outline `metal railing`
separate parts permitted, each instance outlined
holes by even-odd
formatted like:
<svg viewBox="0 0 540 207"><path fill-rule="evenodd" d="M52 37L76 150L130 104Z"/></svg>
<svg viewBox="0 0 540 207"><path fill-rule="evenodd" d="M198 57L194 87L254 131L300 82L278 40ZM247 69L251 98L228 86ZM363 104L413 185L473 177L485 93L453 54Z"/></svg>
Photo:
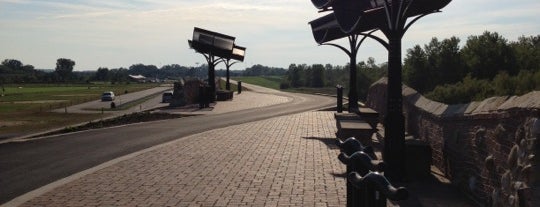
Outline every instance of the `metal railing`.
<svg viewBox="0 0 540 207"><path fill-rule="evenodd" d="M350 137L344 141L338 140L336 144L341 150L341 152L338 158L342 163L346 165L346 174L347 184L346 188L347 192L347 207L385 207L388 199L396 201L408 199L409 192L403 187L394 187L383 174L384 170L386 166L384 162L378 159L372 147L370 146L364 146L360 141L353 137Z"/></svg>

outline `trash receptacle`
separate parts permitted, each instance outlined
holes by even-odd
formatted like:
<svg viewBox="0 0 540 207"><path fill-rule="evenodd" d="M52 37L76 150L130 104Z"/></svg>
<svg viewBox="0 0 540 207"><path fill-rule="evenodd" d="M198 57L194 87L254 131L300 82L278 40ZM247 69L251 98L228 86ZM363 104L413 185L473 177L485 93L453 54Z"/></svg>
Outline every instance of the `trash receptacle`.
<svg viewBox="0 0 540 207"><path fill-rule="evenodd" d="M338 84L336 87L337 91L337 109L336 109L338 113L342 113L343 111L343 88L342 86Z"/></svg>
<svg viewBox="0 0 540 207"><path fill-rule="evenodd" d="M238 81L238 93L239 95L242 91L242 81Z"/></svg>
<svg viewBox="0 0 540 207"><path fill-rule="evenodd" d="M410 137L406 137L406 156L407 160L406 163L407 175L409 179L416 180L420 180L428 177L431 173L432 149L428 142Z"/></svg>

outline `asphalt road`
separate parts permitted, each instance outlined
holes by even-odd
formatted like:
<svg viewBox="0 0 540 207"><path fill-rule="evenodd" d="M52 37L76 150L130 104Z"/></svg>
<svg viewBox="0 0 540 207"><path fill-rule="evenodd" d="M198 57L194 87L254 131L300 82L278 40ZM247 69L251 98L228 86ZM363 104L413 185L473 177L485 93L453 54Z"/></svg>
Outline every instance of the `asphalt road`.
<svg viewBox="0 0 540 207"><path fill-rule="evenodd" d="M172 90L172 86L162 86L156 87L151 89L123 94L116 94L116 97L114 101L117 107L119 107L123 104L129 103L145 97L151 96L157 94L161 94L162 91ZM111 101L106 101L97 100L67 107L67 109L62 108L53 110L54 112L63 113L67 110L70 113L95 113L101 109L109 109L110 107ZM112 114L121 114L134 111L137 111L138 107L134 107L131 111L107 111L107 113ZM156 101L150 102L155 105L159 104L161 100L161 96L155 98Z"/></svg>
<svg viewBox="0 0 540 207"><path fill-rule="evenodd" d="M292 97L293 101L268 107L251 109L220 114L188 117L171 120L151 122L80 132L24 142L5 143L0 145L0 204L4 203L25 193L55 181L121 156L129 154L152 146L208 130L260 120L278 116L302 112L335 105L335 98L302 94L293 94L268 90L260 92Z"/></svg>

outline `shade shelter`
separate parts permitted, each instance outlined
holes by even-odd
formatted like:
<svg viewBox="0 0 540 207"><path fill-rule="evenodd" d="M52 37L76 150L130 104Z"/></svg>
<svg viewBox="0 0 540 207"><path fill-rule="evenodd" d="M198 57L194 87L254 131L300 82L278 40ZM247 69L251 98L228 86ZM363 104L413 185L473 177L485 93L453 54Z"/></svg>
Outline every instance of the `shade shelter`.
<svg viewBox="0 0 540 207"><path fill-rule="evenodd" d="M239 62L243 62L245 55L246 48L240 46L234 45L232 52L229 57L224 59L224 62L226 66L226 90L230 90L230 67L235 64Z"/></svg>
<svg viewBox="0 0 540 207"><path fill-rule="evenodd" d="M403 180L405 171L405 126L402 108L402 87L401 42L402 38L411 25L424 16L438 12L452 0L311 0L313 4L320 12L331 11L331 13L310 22L314 38L317 43L337 46L348 53L351 58L351 66L356 58L352 57L360 45L353 45L351 38L359 35L372 38L382 44L388 51L388 76L387 99L387 113L384 120L385 130L385 139L383 157L389 168L384 175L393 180ZM342 47L328 42L348 36L350 44L350 52ZM376 30L380 30L387 40L372 34ZM351 87L357 87L352 84L356 77L351 73ZM358 101L349 97L349 102Z"/></svg>
<svg viewBox="0 0 540 207"><path fill-rule="evenodd" d="M203 54L207 61L208 65L208 81L210 88L209 94L209 98L210 102L214 102L216 97L215 72L215 67L221 60L221 58L228 58L232 57L234 46L235 37L195 27L193 33L193 39L188 41L189 46L197 52Z"/></svg>
<svg viewBox="0 0 540 207"><path fill-rule="evenodd" d="M348 99L349 103L348 107L348 111L351 112L358 110L358 100L357 83L356 79L357 75L356 60L357 53L360 46L366 38L367 36L362 37L359 41L359 35L355 33L345 33L341 30L337 21L334 14L332 13L310 22L315 40L321 45L328 45L336 47L340 49L346 53L350 57L349 66L349 88ZM329 43L329 41L342 38L347 36L349 44L349 48L344 47L340 45L332 43Z"/></svg>

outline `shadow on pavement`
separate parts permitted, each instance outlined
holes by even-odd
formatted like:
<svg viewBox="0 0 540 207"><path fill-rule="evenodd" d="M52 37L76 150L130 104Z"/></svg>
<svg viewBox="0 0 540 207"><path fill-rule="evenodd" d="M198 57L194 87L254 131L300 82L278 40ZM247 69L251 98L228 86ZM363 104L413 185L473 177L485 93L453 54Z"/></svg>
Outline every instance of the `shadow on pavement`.
<svg viewBox="0 0 540 207"><path fill-rule="evenodd" d="M329 138L313 137L303 137L304 139L313 140L317 140L322 142L330 149L340 149L336 146L335 141L336 143L336 138Z"/></svg>
<svg viewBox="0 0 540 207"><path fill-rule="evenodd" d="M397 184L406 187L411 192L408 200L397 202L400 206L461 206L463 207L476 206L475 204L460 193L458 188L453 185L436 170L432 168L432 172L430 176L421 180L417 180L404 183Z"/></svg>

